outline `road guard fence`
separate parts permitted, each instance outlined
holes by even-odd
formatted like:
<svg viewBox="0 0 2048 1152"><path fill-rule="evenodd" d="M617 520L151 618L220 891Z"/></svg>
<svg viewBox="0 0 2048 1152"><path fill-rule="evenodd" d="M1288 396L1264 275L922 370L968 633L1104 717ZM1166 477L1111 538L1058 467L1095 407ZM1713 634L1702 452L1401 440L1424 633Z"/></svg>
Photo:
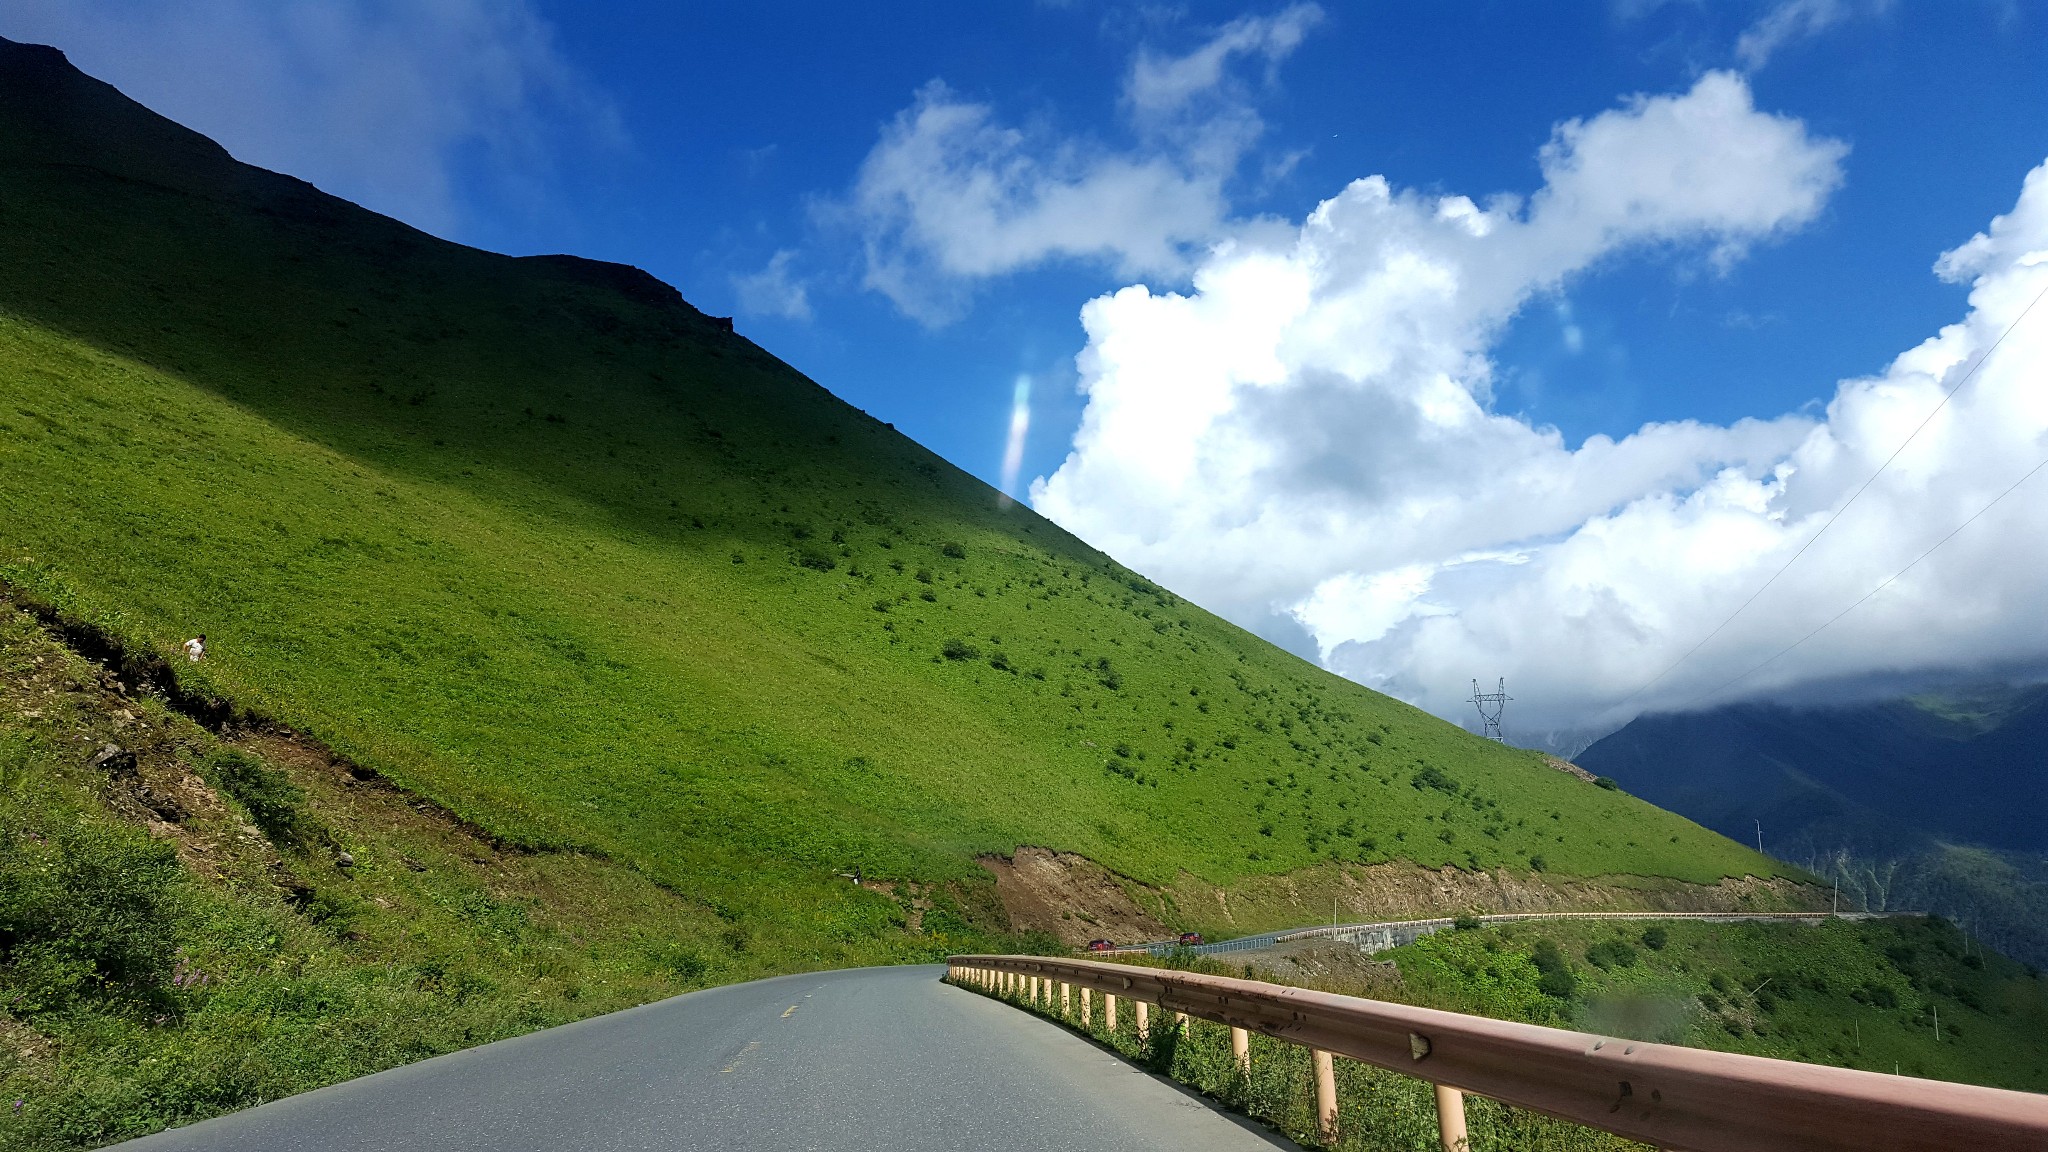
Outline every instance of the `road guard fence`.
<svg viewBox="0 0 2048 1152"><path fill-rule="evenodd" d="M1463 1096L1468 1092L1650 1144L1666 1152L2014 1152L2048 1149L2048 1096L1599 1036L1234 978L1066 958L1015 956L958 956L950 960L948 978L961 986L1018 998L1087 1027L1099 1010L1113 1032L1121 1000L1130 1005L1141 1037L1150 1026L1150 1007L1205 1020L1230 1027L1233 1056L1248 1070L1250 1031L1312 1049L1318 1118L1325 1141L1335 1142L1337 1113L1332 1056L1341 1056L1434 1083L1439 1132L1445 1152L1464 1152L1468 1145Z"/></svg>

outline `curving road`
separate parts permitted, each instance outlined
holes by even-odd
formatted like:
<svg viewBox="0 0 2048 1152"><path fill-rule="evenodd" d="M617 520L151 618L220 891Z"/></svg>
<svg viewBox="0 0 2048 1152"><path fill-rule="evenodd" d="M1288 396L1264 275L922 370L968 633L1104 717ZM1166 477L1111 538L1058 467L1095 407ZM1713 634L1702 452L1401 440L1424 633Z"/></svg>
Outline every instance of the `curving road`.
<svg viewBox="0 0 2048 1152"><path fill-rule="evenodd" d="M116 1146L129 1152L207 1149L220 1152L391 1152L432 1149L454 1152L522 1152L773 1148L779 1150L1053 1150L1091 1146L1187 1152L1294 1147L1042 1019L940 982L943 966L851 970L785 977L711 989L421 1062Z"/></svg>
<svg viewBox="0 0 2048 1152"><path fill-rule="evenodd" d="M1410 944L1420 937L1454 927L1455 918L1440 918L1306 926L1250 935L1212 943L1185 946L1172 939L1108 949L1107 954L1167 956L1181 949L1200 955L1270 951L1290 944L1331 939L1357 945L1368 954ZM1481 924L1558 920L1674 921L1683 920L1719 923L1763 922L1818 923L1833 919L1849 921L1926 915L1921 912L1739 912L1603 911L1484 914L1474 917Z"/></svg>

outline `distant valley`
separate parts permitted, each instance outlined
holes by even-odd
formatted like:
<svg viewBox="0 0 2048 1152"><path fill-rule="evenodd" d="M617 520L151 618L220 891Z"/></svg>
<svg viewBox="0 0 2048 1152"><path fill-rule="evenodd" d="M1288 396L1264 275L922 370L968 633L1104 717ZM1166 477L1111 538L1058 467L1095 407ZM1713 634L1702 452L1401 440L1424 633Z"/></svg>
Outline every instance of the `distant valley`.
<svg viewBox="0 0 2048 1152"><path fill-rule="evenodd" d="M1761 840L1770 855L1806 866L1872 907L1917 908L1955 916L1997 946L2037 963L2048 963L2048 740L2048 685L1993 685L1932 692L1853 705L1801 708L1750 702L1699 713L1644 716L1594 744L1577 758L1582 766L1657 804L1737 839Z"/></svg>

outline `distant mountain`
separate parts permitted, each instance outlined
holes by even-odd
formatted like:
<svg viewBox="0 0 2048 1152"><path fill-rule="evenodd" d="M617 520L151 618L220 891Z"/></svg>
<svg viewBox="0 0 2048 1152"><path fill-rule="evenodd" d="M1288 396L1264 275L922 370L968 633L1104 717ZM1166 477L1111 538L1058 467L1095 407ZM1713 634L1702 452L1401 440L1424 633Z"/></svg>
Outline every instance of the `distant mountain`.
<svg viewBox="0 0 2048 1152"><path fill-rule="evenodd" d="M1841 884L1844 900L1879 908L1928 910L1954 917L1993 945L2037 964L2048 964L2048 684L1927 693L1848 706L1799 708L1747 703L1702 713L1644 716L1586 749L1576 762L1635 794L1726 834L1755 842L1759 824L1768 854L1809 868Z"/></svg>
<svg viewBox="0 0 2048 1152"><path fill-rule="evenodd" d="M1852 706L1799 709L1766 704L1742 704L1706 712L1644 716L1590 746L1576 760L1589 770L1614 779L1630 792L1736 838L1754 842L1758 820L1769 852L1786 860L1846 848L1863 853L1896 853L1940 842L1973 844L2013 852L2048 853L2048 686L2034 685L1914 696Z"/></svg>

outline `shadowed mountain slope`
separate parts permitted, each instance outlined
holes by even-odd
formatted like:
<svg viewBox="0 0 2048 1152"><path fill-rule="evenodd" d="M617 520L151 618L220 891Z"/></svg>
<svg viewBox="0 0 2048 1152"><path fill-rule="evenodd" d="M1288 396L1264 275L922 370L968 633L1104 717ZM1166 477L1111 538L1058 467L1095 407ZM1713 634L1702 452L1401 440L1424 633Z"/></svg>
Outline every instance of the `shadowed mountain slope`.
<svg viewBox="0 0 2048 1152"><path fill-rule="evenodd" d="M563 257L507 258L440 241L230 156L73 69L53 49L0 48L0 508L0 577L153 652L204 631L216 655L183 673L193 687L300 728L511 843L588 848L740 910L782 891L799 908L847 901L840 870L911 881L974 878L976 855L1042 843L1158 883L1188 872L1218 885L1337 858L1555 870L1712 880L1765 867L1738 846L1304 664L1126 570L803 378L638 270Z"/></svg>
<svg viewBox="0 0 2048 1152"><path fill-rule="evenodd" d="M1931 695L1850 706L1805 709L1749 703L1700 713L1645 716L1594 744L1577 759L1582 766L1615 779L1632 792L1733 837L1751 834L1760 819L1772 853L1790 859L1844 847L1871 854L1921 847L1932 841L1965 842L2016 852L2048 853L2048 752L2048 688L2038 686Z"/></svg>

